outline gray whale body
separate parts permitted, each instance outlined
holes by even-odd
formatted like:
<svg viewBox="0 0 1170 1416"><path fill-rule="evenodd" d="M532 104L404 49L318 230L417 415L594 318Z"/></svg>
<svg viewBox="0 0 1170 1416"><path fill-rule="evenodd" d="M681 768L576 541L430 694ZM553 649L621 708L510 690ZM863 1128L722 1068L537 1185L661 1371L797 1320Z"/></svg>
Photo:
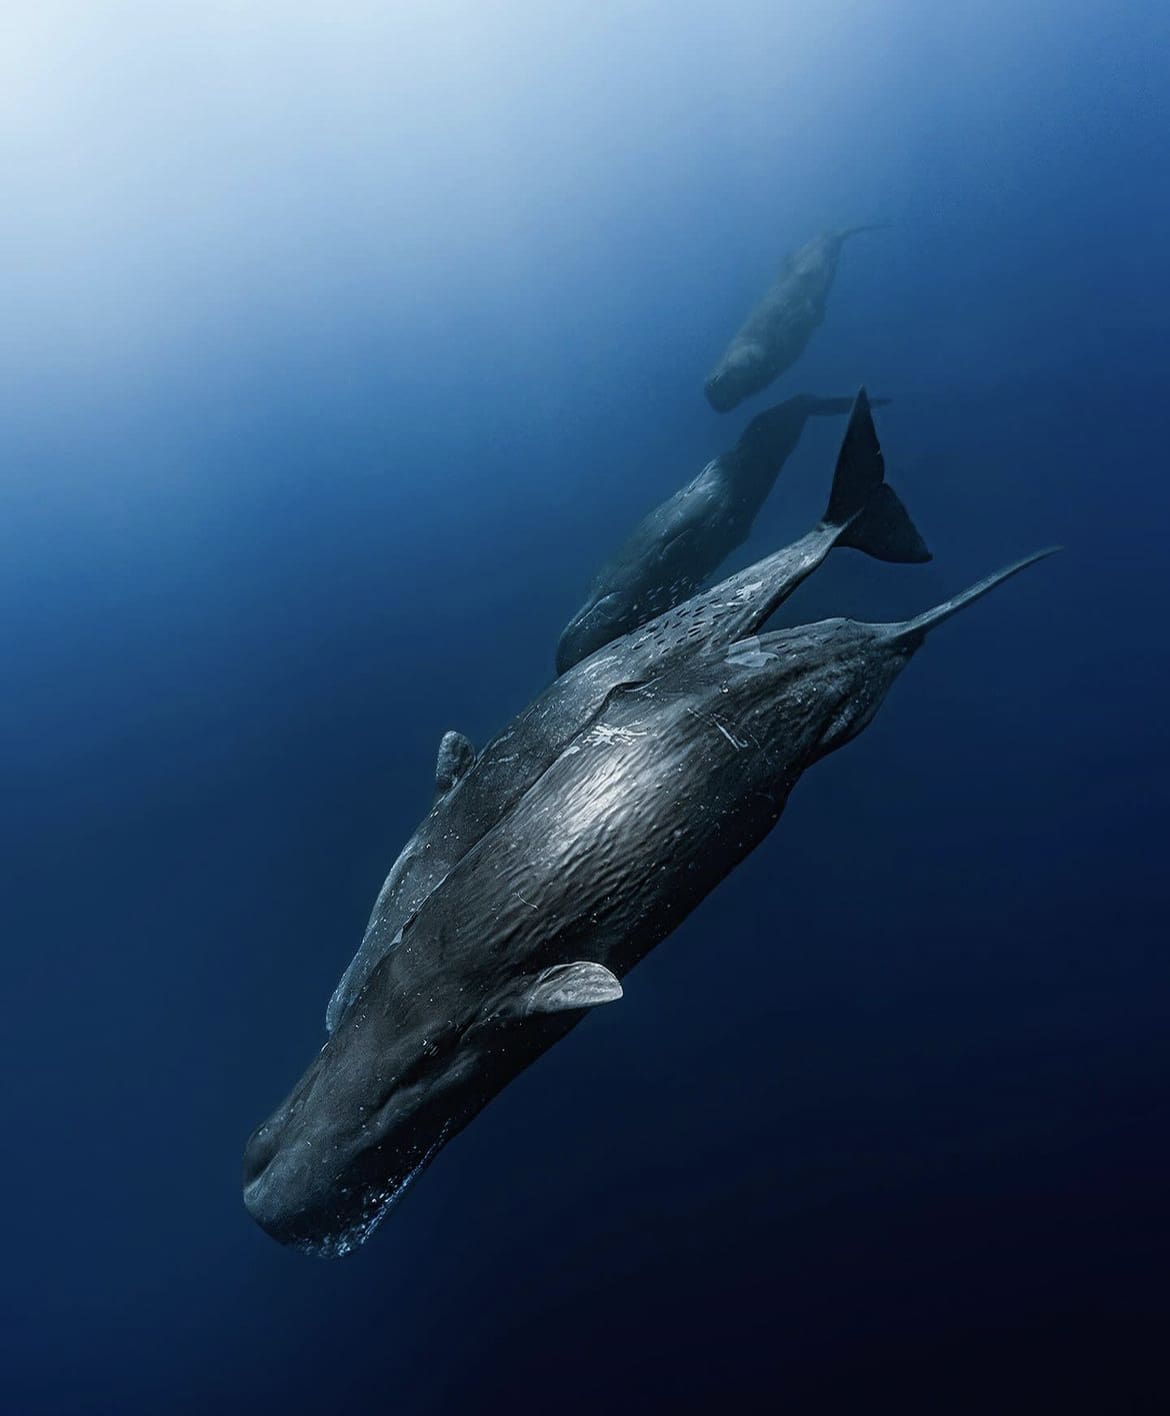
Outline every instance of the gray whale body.
<svg viewBox="0 0 1170 1416"><path fill-rule="evenodd" d="M328 1002L326 1028L332 1033L381 958L396 945L411 916L462 857L517 803L575 737L603 713L611 695L659 675L669 666L698 654L711 654L756 630L836 546L854 547L890 560L929 560L929 551L885 477L884 461L864 388L855 399L837 459L829 504L823 520L802 538L598 650L557 679L494 738L473 761L469 743L459 756L463 772L446 791L441 784L432 808L395 861L375 902L361 945Z"/></svg>
<svg viewBox="0 0 1170 1416"><path fill-rule="evenodd" d="M743 323L705 382L705 394L713 410L727 413L748 397L760 392L796 362L824 317L828 296L834 281L842 245L850 236L881 227L859 226L820 234L786 258L779 275Z"/></svg>
<svg viewBox="0 0 1170 1416"><path fill-rule="evenodd" d="M923 615L900 624L867 624L838 619L724 643L715 652L665 664L609 694L600 712L561 750L526 795L469 850L407 923L399 946L381 956L334 1033L286 1101L252 1136L245 1151L245 1202L256 1221L281 1242L323 1255L341 1255L362 1242L433 1156L515 1076L577 1024L591 1008L622 997L622 977L681 921L772 829L802 772L861 732L930 630L1039 556L1009 567Z"/></svg>
<svg viewBox="0 0 1170 1416"><path fill-rule="evenodd" d="M797 395L757 415L732 449L711 460L689 483L651 511L595 577L588 598L563 631L556 652L556 672L561 675L591 653L690 597L749 535L754 521L810 417L849 414L854 400ZM872 555L892 560L926 558L926 550L876 543L862 548Z"/></svg>

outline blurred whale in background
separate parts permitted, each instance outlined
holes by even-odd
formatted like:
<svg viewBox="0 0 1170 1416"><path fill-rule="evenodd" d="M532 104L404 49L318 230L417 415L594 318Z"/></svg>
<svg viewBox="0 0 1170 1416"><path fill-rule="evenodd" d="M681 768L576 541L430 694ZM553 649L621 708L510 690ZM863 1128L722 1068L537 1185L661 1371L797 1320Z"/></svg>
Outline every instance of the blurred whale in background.
<svg viewBox="0 0 1170 1416"><path fill-rule="evenodd" d="M861 733L930 630L1036 559L1033 555L903 624L870 624L837 619L724 644L717 652L658 664L608 696L600 714L564 745L522 800L470 850L406 925L399 946L382 956L337 1029L286 1101L251 1137L244 1156L244 1199L254 1219L278 1240L324 1256L344 1255L363 1241L434 1155L511 1080L595 1007L622 997L621 977L676 926L772 829L802 772Z"/></svg>
<svg viewBox="0 0 1170 1416"><path fill-rule="evenodd" d="M660 675L672 664L695 655L716 653L743 636L753 634L836 546L849 546L886 560L919 562L931 556L899 498L885 480L884 460L864 388L858 394L839 450L829 502L823 519L802 538L596 651L556 680L473 758L464 753L465 772L448 791L440 791L431 809L396 860L376 900L360 948L343 975L326 1009L326 1028L332 1033L381 958L396 945L406 923L450 869L517 803L574 737L601 715L612 694Z"/></svg>
<svg viewBox="0 0 1170 1416"><path fill-rule="evenodd" d="M747 539L754 521L810 417L844 415L853 407L853 399L797 395L756 416L732 449L711 460L693 480L647 514L618 551L595 576L587 600L564 629L556 650L556 670L562 674L590 653L688 598L714 573L730 553ZM876 539L861 548L878 559L928 559L924 546L910 547ZM873 400L872 406L879 406L888 400Z"/></svg>
<svg viewBox="0 0 1170 1416"><path fill-rule="evenodd" d="M786 258L778 277L743 323L705 382L705 392L711 407L722 414L730 411L746 398L761 391L796 362L824 317L827 299L836 274L841 248L848 238L858 233L885 228L881 224L852 227L819 235Z"/></svg>

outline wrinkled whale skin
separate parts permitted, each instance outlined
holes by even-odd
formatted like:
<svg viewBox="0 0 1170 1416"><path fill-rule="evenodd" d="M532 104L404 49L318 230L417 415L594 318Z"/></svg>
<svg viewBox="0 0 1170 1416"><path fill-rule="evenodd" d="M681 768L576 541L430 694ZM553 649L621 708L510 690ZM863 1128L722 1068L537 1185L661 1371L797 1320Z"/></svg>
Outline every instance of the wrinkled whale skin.
<svg viewBox="0 0 1170 1416"><path fill-rule="evenodd" d="M851 546L883 559L910 562L929 560L930 554L885 476L884 461L864 388L857 394L838 454L829 503L823 520L803 537L598 650L557 679L488 744L449 791L440 791L431 809L396 860L376 900L361 945L329 1001L326 1026L332 1033L380 958L393 946L412 915L467 851L518 802L567 745L597 718L614 692L662 674L670 664L719 651L729 643L755 632L836 546Z"/></svg>
<svg viewBox="0 0 1170 1416"><path fill-rule="evenodd" d="M580 1021L589 1006L621 996L620 979L769 833L803 771L862 731L929 630L1038 557L1031 557L913 620L897 625L869 625L840 619L738 641L613 691L598 717L553 763L519 804L469 851L408 923L399 946L381 958L334 1034L283 1106L252 1137L245 1156L245 1200L254 1218L277 1239L323 1255L346 1253L365 1238L425 1165L507 1082ZM574 1007L573 976L587 980Z"/></svg>

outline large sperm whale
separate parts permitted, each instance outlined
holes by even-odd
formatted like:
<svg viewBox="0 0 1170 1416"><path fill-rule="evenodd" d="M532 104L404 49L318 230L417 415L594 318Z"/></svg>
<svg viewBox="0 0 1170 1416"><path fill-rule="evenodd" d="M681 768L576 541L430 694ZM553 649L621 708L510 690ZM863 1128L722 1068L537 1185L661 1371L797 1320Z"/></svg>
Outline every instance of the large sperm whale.
<svg viewBox="0 0 1170 1416"><path fill-rule="evenodd" d="M1031 556L907 623L868 624L839 619L738 640L710 655L693 657L612 695L600 715L560 753L515 807L469 851L408 923L399 946L382 957L332 1036L283 1105L252 1136L245 1152L245 1201L254 1218L276 1239L324 1255L343 1254L365 1239L418 1173L508 1082L598 1005L622 997L622 977L678 924L772 829L802 772L861 732L930 630L1039 557Z"/></svg>
<svg viewBox="0 0 1170 1416"><path fill-rule="evenodd" d="M434 804L391 868L375 903L361 945L328 1002L326 1028L332 1033L381 957L394 946L405 924L443 877L522 796L573 738L597 718L614 692L657 675L670 663L701 653L715 653L731 642L755 631L836 546L854 547L885 560L923 561L930 555L894 490L885 481L884 461L864 388L856 397L838 456L829 504L822 521L802 538L592 654L554 682L471 761L469 743L460 759L461 771L449 789L440 789Z"/></svg>
<svg viewBox="0 0 1170 1416"><path fill-rule="evenodd" d="M591 653L690 597L734 550L747 539L755 519L810 417L847 414L854 400L799 395L770 408L753 419L733 448L710 461L694 479L650 512L595 577L588 598L563 631L556 652L556 672L563 673ZM874 545L869 554L898 560L929 558L924 546Z"/></svg>
<svg viewBox="0 0 1170 1416"><path fill-rule="evenodd" d="M857 233L881 228L873 226L859 226L820 234L785 259L779 275L743 323L705 383L705 393L712 408L721 413L729 412L746 398L761 391L798 360L816 328L823 322L828 295L835 278L840 253L845 240Z"/></svg>

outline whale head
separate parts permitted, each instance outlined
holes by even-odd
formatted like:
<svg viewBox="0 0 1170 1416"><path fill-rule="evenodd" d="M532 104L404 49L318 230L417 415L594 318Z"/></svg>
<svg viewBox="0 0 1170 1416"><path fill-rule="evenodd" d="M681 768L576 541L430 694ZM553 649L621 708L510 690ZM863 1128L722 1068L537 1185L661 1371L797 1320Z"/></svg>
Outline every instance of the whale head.
<svg viewBox="0 0 1170 1416"><path fill-rule="evenodd" d="M626 598L617 591L588 601L575 615L563 631L557 645L555 661L557 675L564 674L582 660L632 629Z"/></svg>
<svg viewBox="0 0 1170 1416"><path fill-rule="evenodd" d="M765 352L759 345L737 338L705 381L704 390L709 404L716 412L728 413L760 387L760 371Z"/></svg>
<svg viewBox="0 0 1170 1416"><path fill-rule="evenodd" d="M363 1243L441 1148L516 1074L592 1007L622 996L621 983L602 965L586 962L556 965L508 979L504 961L493 951L487 965L501 971L494 977L460 970L458 960L444 959L437 939L407 941L379 963L341 1022L287 1099L250 1137L244 1150L244 1202L255 1221L279 1242L326 1258L345 1255Z"/></svg>
<svg viewBox="0 0 1170 1416"><path fill-rule="evenodd" d="M461 1042L464 1029L453 1019L430 1025L401 1016L393 1022L369 1001L356 1003L288 1097L250 1137L244 1150L244 1202L255 1221L280 1243L323 1256L343 1256L365 1240L442 1143L459 1106L453 1105L465 1073L474 1065Z"/></svg>

